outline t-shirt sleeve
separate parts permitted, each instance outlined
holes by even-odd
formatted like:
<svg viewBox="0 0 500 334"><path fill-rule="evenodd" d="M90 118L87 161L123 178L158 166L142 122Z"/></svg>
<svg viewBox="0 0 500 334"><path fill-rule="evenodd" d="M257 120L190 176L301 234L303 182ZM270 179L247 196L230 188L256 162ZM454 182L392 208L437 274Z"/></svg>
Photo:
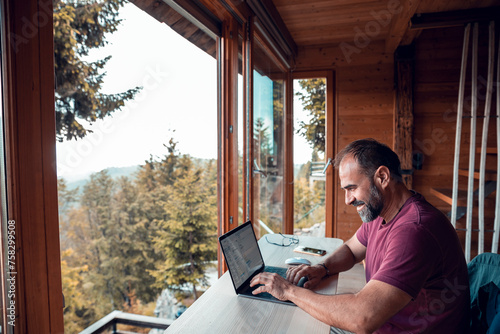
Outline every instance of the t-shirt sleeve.
<svg viewBox="0 0 500 334"><path fill-rule="evenodd" d="M368 223L363 223L359 228L356 233L356 236L358 240L363 246L367 247L368 233Z"/></svg>
<svg viewBox="0 0 500 334"><path fill-rule="evenodd" d="M392 233L392 238L388 239L386 245L387 249L386 254L379 269L370 279L381 281L396 287L406 292L415 300L419 292L436 267L441 250L438 243L428 230L417 224L409 223L397 227Z"/></svg>

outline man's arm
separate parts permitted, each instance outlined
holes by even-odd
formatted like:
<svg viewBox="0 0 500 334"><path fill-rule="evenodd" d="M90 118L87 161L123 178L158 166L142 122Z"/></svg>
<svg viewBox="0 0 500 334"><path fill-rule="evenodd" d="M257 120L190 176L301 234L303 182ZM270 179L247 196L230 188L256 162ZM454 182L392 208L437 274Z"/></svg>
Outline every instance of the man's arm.
<svg viewBox="0 0 500 334"><path fill-rule="evenodd" d="M254 294L265 292L270 293L278 299L291 301L319 320L333 326L359 333L371 333L381 326L391 317L408 304L411 298L408 294L401 290L384 282L373 280L367 283L361 291L355 294L335 295L321 295L306 289L300 288L290 283L297 283L292 280L287 281L277 274L264 273L257 275L252 281L250 285L265 284L255 290ZM355 264L364 259L366 254L366 249L354 235L336 251L325 260L325 264L331 273L336 273L348 270ZM322 270L315 266L303 266L295 270L297 281L309 271L322 278L327 273L321 265ZM316 284L314 276L311 283L311 276L305 287L310 283Z"/></svg>
<svg viewBox="0 0 500 334"><path fill-rule="evenodd" d="M357 333L371 333L380 327L395 314L403 308L410 302L411 298L408 294L403 291L384 282L372 280L357 294L350 294L330 296L317 294L309 290L290 285L288 289L284 291L284 298L290 300L316 318L330 325L351 331Z"/></svg>
<svg viewBox="0 0 500 334"><path fill-rule="evenodd" d="M333 274L345 271L350 269L357 263L363 260L366 254L366 247L360 243L355 235L352 237L333 253L325 259L324 263L327 268L329 273ZM308 276L309 279L304 286L306 288L311 288L317 285L322 278L328 273L323 266L319 265L311 266L303 265L294 268L290 268L287 273L287 280L295 284L297 284L301 277Z"/></svg>
<svg viewBox="0 0 500 334"><path fill-rule="evenodd" d="M319 320L330 325L358 333L371 333L381 326L396 313L409 303L411 297L403 291L384 282L373 280L367 283L361 291L355 294L335 295L322 295L303 288L298 287L285 280L280 276L274 273L261 273L252 280L251 285L264 284L256 289L253 293L267 292L282 300L289 300Z"/></svg>

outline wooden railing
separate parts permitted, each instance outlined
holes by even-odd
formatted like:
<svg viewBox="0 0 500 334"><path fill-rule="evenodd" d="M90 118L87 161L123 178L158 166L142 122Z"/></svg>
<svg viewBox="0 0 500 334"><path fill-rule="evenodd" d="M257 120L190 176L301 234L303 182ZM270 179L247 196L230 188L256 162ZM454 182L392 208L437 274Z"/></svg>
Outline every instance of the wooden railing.
<svg viewBox="0 0 500 334"><path fill-rule="evenodd" d="M148 316L133 314L115 310L106 316L96 322L81 332L79 334L98 334L110 328L112 329L112 333L120 333L117 329L118 324L130 325L144 328L159 329L167 329L171 325L173 320L159 318Z"/></svg>

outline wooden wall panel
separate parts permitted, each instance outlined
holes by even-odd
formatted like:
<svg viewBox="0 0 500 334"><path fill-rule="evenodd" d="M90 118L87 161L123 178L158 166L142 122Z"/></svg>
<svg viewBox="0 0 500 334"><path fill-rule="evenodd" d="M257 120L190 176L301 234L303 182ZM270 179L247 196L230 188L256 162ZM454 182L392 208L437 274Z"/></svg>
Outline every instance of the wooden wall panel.
<svg viewBox="0 0 500 334"><path fill-rule="evenodd" d="M349 143L357 139L371 137L381 141L393 148L394 108L394 71L393 56L385 54L385 43L374 41L350 54L341 44L329 47L299 48L299 55L296 60L297 70L333 69L336 74L337 137L335 141L336 153ZM346 240L352 236L362 223L354 207L345 205L344 192L340 187L338 178L334 184L336 196L334 207L334 236Z"/></svg>
<svg viewBox="0 0 500 334"><path fill-rule="evenodd" d="M346 67L354 69L358 66L366 65L371 66L378 64L387 64L392 63L392 55L385 54L385 44L381 41L373 41L368 43L364 46L359 48L355 46L354 42L321 47L299 47L296 62L296 70L312 70L317 69L321 70L328 69L337 69L341 67Z"/></svg>
<svg viewBox="0 0 500 334"><path fill-rule="evenodd" d="M459 77L464 27L425 30L416 41L415 87L414 96L415 130L413 143L415 152L420 152L424 154L423 168L414 172L414 189L424 195L428 201L445 213L449 212L451 207L431 193L431 188L451 188L453 179L452 172L453 166ZM478 85L480 95L484 95L487 75L485 65L487 61L485 40L487 40L487 34L481 33L479 43L480 47L478 73L480 78ZM467 169L469 156L470 132L470 119L463 118L460 163L460 168ZM494 211L492 195L486 201L485 213L486 221L486 229L491 228ZM488 143L494 146L496 140L494 118L490 119ZM477 119L476 147L480 146L482 131L483 118ZM471 94L470 75L470 54L466 81L465 96L470 98ZM484 97L478 100L478 116L484 112ZM487 166L496 166L496 160L495 156L487 155ZM466 189L467 177L459 177L459 189ZM475 242L477 238L477 233L473 233L472 255L476 255L477 249ZM485 250L489 252L491 234L486 234ZM465 228L465 216L457 222L457 228ZM474 210L473 227L477 226L477 206ZM458 234L463 243L465 234L459 230ZM476 168L479 168L479 155L476 155ZM471 114L466 103L464 114ZM492 113L496 112L493 99ZM478 184L476 179L475 183L476 189Z"/></svg>
<svg viewBox="0 0 500 334"><path fill-rule="evenodd" d="M394 93L393 79L394 75L392 59L379 64L377 56L374 63L364 65L364 61L359 65L337 67L337 95L338 125L337 149L341 149L349 143L357 139L371 137L381 141L392 147L393 141ZM353 235L362 223L354 207L345 205L344 193L337 179L336 222L336 236L346 241Z"/></svg>

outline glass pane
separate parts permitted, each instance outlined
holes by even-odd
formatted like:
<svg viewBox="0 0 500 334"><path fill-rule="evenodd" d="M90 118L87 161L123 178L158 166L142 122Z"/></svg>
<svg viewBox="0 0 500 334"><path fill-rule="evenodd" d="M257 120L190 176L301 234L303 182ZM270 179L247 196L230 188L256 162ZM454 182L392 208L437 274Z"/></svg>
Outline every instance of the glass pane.
<svg viewBox="0 0 500 334"><path fill-rule="evenodd" d="M256 42L254 55L255 63L253 74L254 85L253 92L254 96L253 113L253 138L254 142L253 163L254 211L255 216L259 224L255 224L261 235L273 232L281 232L283 228L283 193L284 189L283 178L284 161L283 156L283 138L284 90L284 74L266 55L261 46Z"/></svg>
<svg viewBox="0 0 500 334"><path fill-rule="evenodd" d="M93 51L86 60L92 62L113 55L105 67L103 93L119 93L137 86L143 87L140 92L112 114L85 126L94 131L80 140L57 143L63 290L66 304L64 312L65 332L78 333L114 310L174 320L217 279L217 68L216 59L134 5L126 4L120 11L121 24L116 32L108 36L109 46ZM124 331L139 332L131 328L118 328Z"/></svg>
<svg viewBox="0 0 500 334"><path fill-rule="evenodd" d="M323 171L325 167L325 111L326 101L325 97L326 83L326 78L314 78L308 79L294 80L293 86L294 90L294 234L301 235L325 236L325 186L326 176Z"/></svg>

